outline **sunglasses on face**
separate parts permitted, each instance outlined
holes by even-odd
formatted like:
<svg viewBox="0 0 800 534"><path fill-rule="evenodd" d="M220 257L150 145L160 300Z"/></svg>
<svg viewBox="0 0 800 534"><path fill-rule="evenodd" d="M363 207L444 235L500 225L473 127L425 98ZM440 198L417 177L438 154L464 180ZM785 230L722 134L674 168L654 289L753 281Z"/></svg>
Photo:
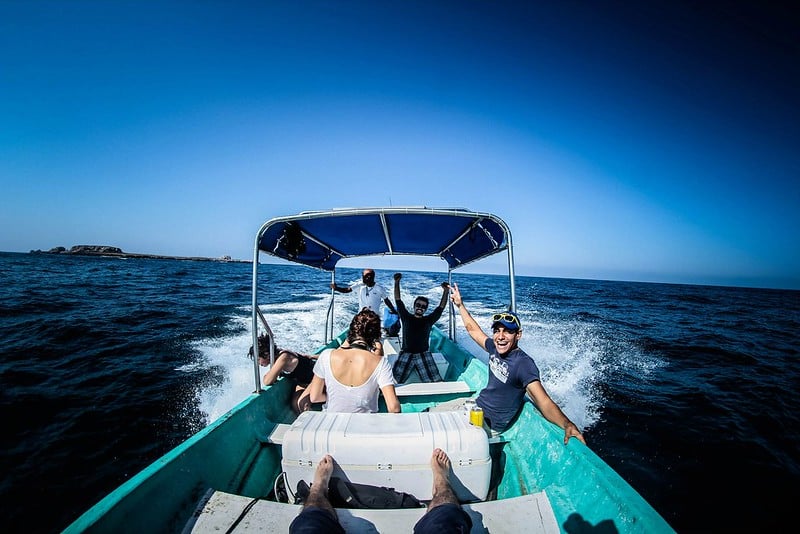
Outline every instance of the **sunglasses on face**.
<svg viewBox="0 0 800 534"><path fill-rule="evenodd" d="M503 321L509 322L515 324L519 327L521 326L517 318L513 315L506 313L497 313L492 316L492 322Z"/></svg>

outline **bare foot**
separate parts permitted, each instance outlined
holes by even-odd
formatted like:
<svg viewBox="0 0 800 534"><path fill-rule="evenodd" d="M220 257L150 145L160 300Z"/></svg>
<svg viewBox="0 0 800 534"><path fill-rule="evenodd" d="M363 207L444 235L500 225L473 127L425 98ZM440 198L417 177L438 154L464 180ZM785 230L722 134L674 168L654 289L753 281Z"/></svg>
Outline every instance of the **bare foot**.
<svg viewBox="0 0 800 534"><path fill-rule="evenodd" d="M431 466L433 469L434 474L439 471L441 476L447 476L447 474L450 470L450 457L441 449L437 448L433 450L433 454L431 457Z"/></svg>
<svg viewBox="0 0 800 534"><path fill-rule="evenodd" d="M449 483L449 477L451 466L451 462L446 452L439 448L435 448L432 454L431 463L433 478L432 498L428 507L429 510L441 504L450 503L458 504L458 501Z"/></svg>
<svg viewBox="0 0 800 534"><path fill-rule="evenodd" d="M446 453L441 448L436 448L433 452L431 460L431 465L435 478L436 476L448 478L451 463L449 458Z"/></svg>
<svg viewBox="0 0 800 534"><path fill-rule="evenodd" d="M315 473L313 484L314 487L321 488L326 491L334 468L334 464L332 456L327 453L318 463Z"/></svg>
<svg viewBox="0 0 800 534"><path fill-rule="evenodd" d="M334 459L327 453L318 463L309 494L304 503L304 507L309 507L311 506L321 508L327 511L331 514L333 518L337 518L335 510L332 506L327 497L328 487L331 476L334 469Z"/></svg>

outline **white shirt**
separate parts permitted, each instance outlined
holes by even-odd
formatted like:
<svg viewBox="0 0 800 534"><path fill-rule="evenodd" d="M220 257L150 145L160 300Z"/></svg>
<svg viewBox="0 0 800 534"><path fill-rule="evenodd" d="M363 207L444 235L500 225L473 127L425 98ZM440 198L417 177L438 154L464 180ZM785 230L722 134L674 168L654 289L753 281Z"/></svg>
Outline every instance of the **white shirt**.
<svg viewBox="0 0 800 534"><path fill-rule="evenodd" d="M330 412L357 413L374 413L378 411L378 389L394 383L392 370L386 357L382 357L372 374L364 384L357 386L348 386L341 383L335 378L332 372L330 362L331 348L321 352L314 368L314 374L324 379L327 392L327 399L324 409Z"/></svg>
<svg viewBox="0 0 800 534"><path fill-rule="evenodd" d="M359 311L366 307L380 315L380 308L381 304L388 296L388 292L385 287L377 283L371 287L367 286L362 282L358 282L351 286L352 292L357 292L359 300Z"/></svg>

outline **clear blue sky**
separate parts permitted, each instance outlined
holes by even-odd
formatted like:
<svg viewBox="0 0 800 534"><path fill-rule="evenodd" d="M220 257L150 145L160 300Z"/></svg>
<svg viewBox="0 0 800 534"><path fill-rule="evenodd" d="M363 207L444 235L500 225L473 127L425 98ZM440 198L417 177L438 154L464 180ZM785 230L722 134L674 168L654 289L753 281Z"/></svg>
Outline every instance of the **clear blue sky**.
<svg viewBox="0 0 800 534"><path fill-rule="evenodd" d="M392 205L456 206L494 213L506 219L515 235L517 272L522 275L800 288L800 51L798 18L787 10L750 3L669 1L625 2L484 2L214 2L0 1L0 251L21 251L82 244L109 244L129 252L250 259L256 230L267 219L312 208Z"/></svg>

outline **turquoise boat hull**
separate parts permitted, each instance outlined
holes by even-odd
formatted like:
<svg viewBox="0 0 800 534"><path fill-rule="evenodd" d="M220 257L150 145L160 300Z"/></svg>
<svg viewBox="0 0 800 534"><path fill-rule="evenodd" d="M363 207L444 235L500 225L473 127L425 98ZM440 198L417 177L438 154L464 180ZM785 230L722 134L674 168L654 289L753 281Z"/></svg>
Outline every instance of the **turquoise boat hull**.
<svg viewBox="0 0 800 534"><path fill-rule="evenodd" d="M248 397L223 416L169 452L116 489L68 526L65 532L180 532L191 519L203 497L211 489L252 498L266 498L281 470L281 446L270 442L269 436L278 424L290 424L296 417L287 404L292 389L289 381L282 381ZM493 461L502 467L502 474L496 474L494 495L497 501L530 494L544 490L550 500L559 527L563 532L572 525L613 525L619 533L645 533L674 532L668 523L632 487L586 446L574 439L565 447L561 429L545 420L531 403L527 403L516 423L502 435L502 442L491 445ZM449 363L445 381L465 381L472 390L480 390L487 382L487 366L435 328L431 338L431 351L444 353ZM420 395L401 398L403 412L416 412L463 394L450 394L433 398ZM343 334L327 346L338 346Z"/></svg>

